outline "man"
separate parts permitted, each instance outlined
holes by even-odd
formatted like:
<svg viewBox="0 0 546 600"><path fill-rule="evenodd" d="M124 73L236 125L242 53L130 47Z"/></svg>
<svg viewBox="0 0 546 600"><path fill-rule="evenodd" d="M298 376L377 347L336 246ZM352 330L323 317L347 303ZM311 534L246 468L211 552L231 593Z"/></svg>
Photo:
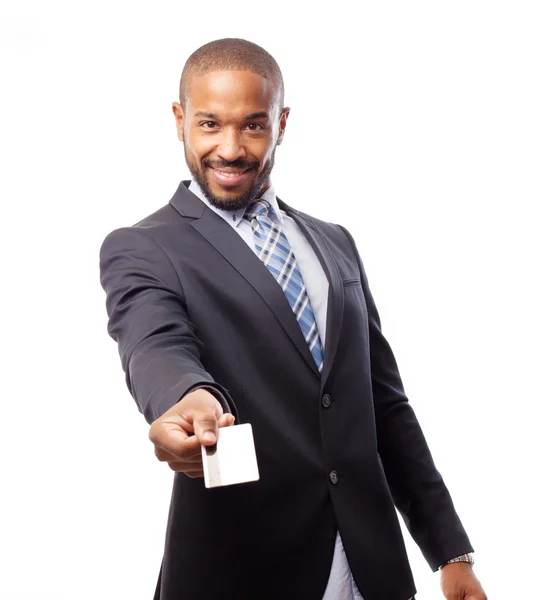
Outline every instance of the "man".
<svg viewBox="0 0 546 600"><path fill-rule="evenodd" d="M224 39L202 46L188 59L181 78L179 103L172 104L179 137L193 181L181 183L170 203L133 227L109 234L101 250L101 281L107 295L110 334L118 343L128 387L148 422L157 458L176 472L157 600L238 599L408 600L416 593L395 510L396 505L433 570L442 567L442 587L447 599L485 600L485 595L472 570L472 549L404 392L392 352L381 332L378 314L352 237L344 228L315 219L288 206L276 197L270 182L276 148L282 141L290 110L284 106L283 78L275 60L262 48L244 40ZM200 447L215 445L219 429L235 423L252 423L260 474L258 482L205 489Z"/></svg>

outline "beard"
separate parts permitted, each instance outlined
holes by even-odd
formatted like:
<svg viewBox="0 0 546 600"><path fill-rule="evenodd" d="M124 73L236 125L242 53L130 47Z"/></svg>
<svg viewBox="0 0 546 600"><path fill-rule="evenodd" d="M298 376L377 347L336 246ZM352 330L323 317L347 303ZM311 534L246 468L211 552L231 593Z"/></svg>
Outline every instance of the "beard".
<svg viewBox="0 0 546 600"><path fill-rule="evenodd" d="M201 173L189 160L186 150L185 155L186 162L192 176L201 189L211 205L220 210L233 211L248 207L253 202L259 198L261 194L267 187L274 164L275 154L276 148L272 154L270 160L265 163L262 171L257 174L248 190L236 197L225 199L214 194L211 189L205 174L207 168L222 168L231 167L245 170L256 169L260 166L258 161L247 161L240 159L231 162L220 159L212 160L203 159L202 164L203 169Z"/></svg>

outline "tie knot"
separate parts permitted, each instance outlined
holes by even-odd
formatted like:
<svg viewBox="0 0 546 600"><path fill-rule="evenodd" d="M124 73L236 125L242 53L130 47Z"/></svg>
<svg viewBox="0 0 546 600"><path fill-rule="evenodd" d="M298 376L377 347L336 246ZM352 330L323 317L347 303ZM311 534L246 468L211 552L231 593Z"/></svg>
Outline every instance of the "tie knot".
<svg viewBox="0 0 546 600"><path fill-rule="evenodd" d="M249 206L246 210L245 215L244 215L246 219L251 220L254 218L262 216L266 216L270 213L271 205L266 200L260 199Z"/></svg>

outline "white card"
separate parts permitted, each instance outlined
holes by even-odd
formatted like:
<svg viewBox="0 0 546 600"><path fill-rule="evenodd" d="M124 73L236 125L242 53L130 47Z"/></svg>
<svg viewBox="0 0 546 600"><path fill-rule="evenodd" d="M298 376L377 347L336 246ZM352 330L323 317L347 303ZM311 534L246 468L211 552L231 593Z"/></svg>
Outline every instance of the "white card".
<svg viewBox="0 0 546 600"><path fill-rule="evenodd" d="M201 446L204 471L204 481L207 488L230 485L259 480L259 474L253 436L251 424L247 423L218 429L217 443L213 446L207 447Z"/></svg>

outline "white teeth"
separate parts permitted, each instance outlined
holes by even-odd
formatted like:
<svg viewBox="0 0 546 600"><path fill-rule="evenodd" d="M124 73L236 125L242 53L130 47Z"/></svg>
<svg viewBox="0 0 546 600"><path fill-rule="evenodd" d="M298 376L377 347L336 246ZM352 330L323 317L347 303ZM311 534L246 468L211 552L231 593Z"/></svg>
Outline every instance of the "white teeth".
<svg viewBox="0 0 546 600"><path fill-rule="evenodd" d="M243 174L243 172L235 173L231 172L227 173L226 172L218 171L219 174L225 177L231 178L239 176Z"/></svg>

